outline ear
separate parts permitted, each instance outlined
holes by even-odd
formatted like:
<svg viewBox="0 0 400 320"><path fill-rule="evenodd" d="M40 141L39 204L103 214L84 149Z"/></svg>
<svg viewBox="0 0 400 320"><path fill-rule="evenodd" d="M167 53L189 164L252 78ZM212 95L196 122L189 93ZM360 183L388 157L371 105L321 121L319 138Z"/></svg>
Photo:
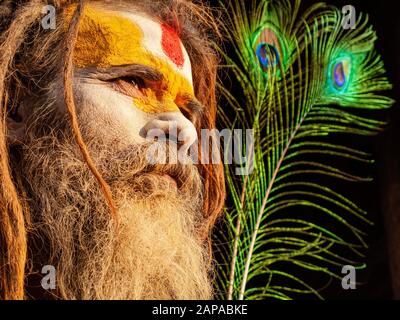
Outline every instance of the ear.
<svg viewBox="0 0 400 320"><path fill-rule="evenodd" d="M8 115L6 119L7 131L7 140L8 144L13 145L22 144L24 140L25 134L27 115L24 103L21 103L17 110L17 113L12 115Z"/></svg>

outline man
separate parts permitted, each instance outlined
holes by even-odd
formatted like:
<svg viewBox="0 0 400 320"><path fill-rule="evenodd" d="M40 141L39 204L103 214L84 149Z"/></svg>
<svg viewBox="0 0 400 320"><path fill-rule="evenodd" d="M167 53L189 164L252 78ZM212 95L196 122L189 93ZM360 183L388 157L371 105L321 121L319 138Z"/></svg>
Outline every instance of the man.
<svg viewBox="0 0 400 320"><path fill-rule="evenodd" d="M150 162L149 155L151 133L160 131L173 140L171 129L177 135L180 153L196 143L200 129L212 129L215 124L216 104L215 100L216 58L208 39L209 31L215 27L207 9L184 0L131 1L55 1L49 4L56 8L56 30L44 30L41 23L44 1L6 1L1 5L0 88L1 109L0 142L0 298L5 299L43 298L78 299L208 299L212 297L211 275L210 232L222 208L225 192L221 165ZM56 283L55 289L44 290L41 271L44 266L54 266ZM164 146L172 146L172 142L164 141Z"/></svg>

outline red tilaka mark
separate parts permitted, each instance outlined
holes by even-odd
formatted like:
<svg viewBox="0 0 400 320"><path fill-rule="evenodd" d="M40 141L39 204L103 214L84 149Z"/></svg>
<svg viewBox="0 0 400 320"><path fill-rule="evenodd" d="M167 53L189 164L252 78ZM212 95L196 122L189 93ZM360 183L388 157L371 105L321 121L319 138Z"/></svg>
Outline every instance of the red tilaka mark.
<svg viewBox="0 0 400 320"><path fill-rule="evenodd" d="M166 24L161 24L162 32L162 47L164 52L172 61L176 65L181 68L184 64L184 57L182 49L180 40L178 36L174 30Z"/></svg>

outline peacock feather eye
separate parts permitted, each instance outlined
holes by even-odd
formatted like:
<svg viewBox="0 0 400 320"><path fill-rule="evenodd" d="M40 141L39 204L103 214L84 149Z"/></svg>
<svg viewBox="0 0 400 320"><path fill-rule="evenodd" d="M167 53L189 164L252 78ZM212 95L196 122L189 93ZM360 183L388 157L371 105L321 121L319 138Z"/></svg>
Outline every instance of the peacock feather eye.
<svg viewBox="0 0 400 320"><path fill-rule="evenodd" d="M265 68L279 64L279 54L277 50L273 45L266 43L261 43L257 46L256 50L256 54L259 62L262 67Z"/></svg>
<svg viewBox="0 0 400 320"><path fill-rule="evenodd" d="M333 86L335 89L340 91L344 90L349 82L350 74L350 66L351 64L349 59L347 58L341 58L341 59L334 61L332 64L330 72L331 74L331 82Z"/></svg>
<svg viewBox="0 0 400 320"><path fill-rule="evenodd" d="M256 32L253 43L253 48L257 62L263 71L267 71L271 67L279 65L283 59L283 54L284 46L282 43L281 38L272 26L268 26L261 28Z"/></svg>

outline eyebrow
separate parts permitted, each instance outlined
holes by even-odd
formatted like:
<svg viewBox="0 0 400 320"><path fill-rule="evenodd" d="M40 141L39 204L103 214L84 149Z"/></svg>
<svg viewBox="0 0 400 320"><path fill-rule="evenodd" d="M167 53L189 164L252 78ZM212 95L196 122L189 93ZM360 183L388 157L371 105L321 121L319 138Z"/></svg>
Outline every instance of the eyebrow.
<svg viewBox="0 0 400 320"><path fill-rule="evenodd" d="M118 78L127 77L139 77L146 81L155 82L163 82L164 78L163 74L154 68L147 66L139 64L131 64L127 65L115 66L104 68L100 68L96 67L79 69L77 72L81 78L96 79L102 81L110 81Z"/></svg>
<svg viewBox="0 0 400 320"><path fill-rule="evenodd" d="M103 81L109 81L120 78L127 77L141 77L143 80L151 82L161 82L165 79L162 73L155 68L139 64L130 64L128 65L114 66L105 68L93 67L81 68L76 72L80 78L87 79L91 79ZM190 98L187 103L183 106L189 109L194 114L201 116L204 112L204 106L195 98Z"/></svg>

